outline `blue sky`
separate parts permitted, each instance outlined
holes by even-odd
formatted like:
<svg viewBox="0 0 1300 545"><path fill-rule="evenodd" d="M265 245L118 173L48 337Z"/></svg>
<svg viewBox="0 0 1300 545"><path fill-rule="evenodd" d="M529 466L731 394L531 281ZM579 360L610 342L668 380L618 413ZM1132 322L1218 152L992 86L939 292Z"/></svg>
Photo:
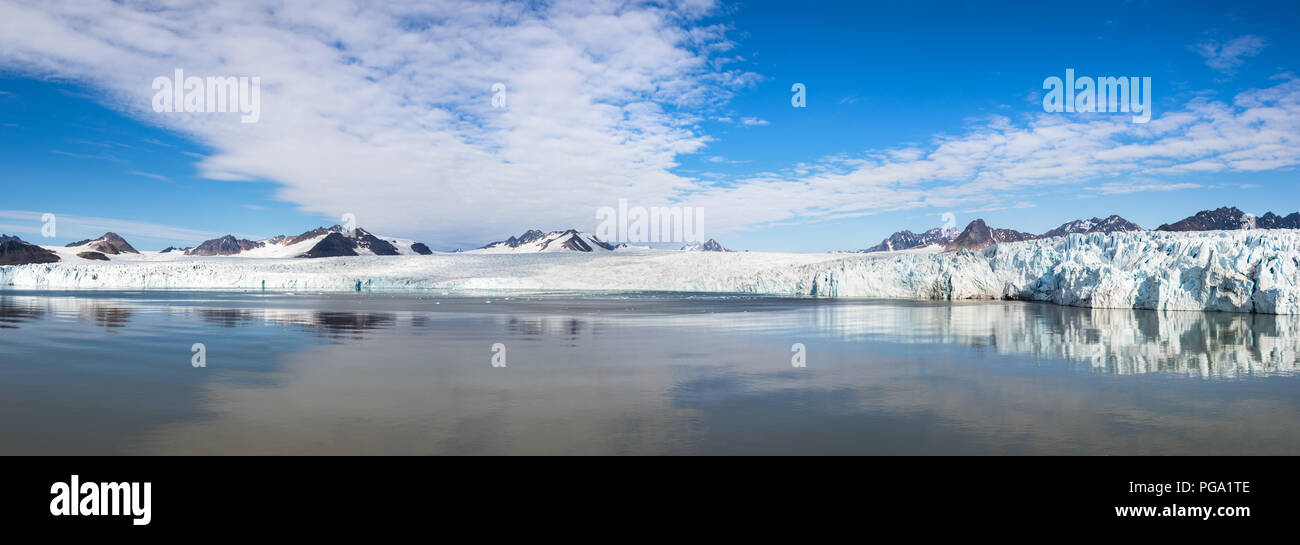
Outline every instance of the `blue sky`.
<svg viewBox="0 0 1300 545"><path fill-rule="evenodd" d="M432 11L356 10L344 4L269 11L254 3L221 14L198 8L143 14L113 3L96 6L0 1L0 95L0 162L6 182L0 229L45 243L62 243L115 229L146 250L188 244L228 232L252 238L301 232L354 212L360 225L386 235L416 238L440 249L467 248L528 229L595 228L594 210L626 198L635 204L704 206L708 233L734 249L807 251L863 249L898 229L925 230L951 211L960 227L979 216L994 226L1041 232L1070 219L1117 213L1148 228L1206 209L1230 204L1254 213L1295 211L1299 89L1295 81L1300 8L1293 4L1096 3L1069 12L1041 3L934 2L901 5L677 2L670 11L646 5L465 6L449 2ZM176 67L201 75L261 75L263 119L250 126L223 114L160 114L149 109L150 81ZM1044 77L1063 77L1066 67L1091 76L1151 76L1153 83L1153 122L1142 126L1115 114L1048 114L1040 105ZM490 85L498 80L508 85L509 109L490 108ZM43 211L60 217L59 237L39 239ZM807 108L792 108L790 86L807 86ZM166 28L189 30L186 39L167 38ZM77 16L93 12L89 29Z"/></svg>

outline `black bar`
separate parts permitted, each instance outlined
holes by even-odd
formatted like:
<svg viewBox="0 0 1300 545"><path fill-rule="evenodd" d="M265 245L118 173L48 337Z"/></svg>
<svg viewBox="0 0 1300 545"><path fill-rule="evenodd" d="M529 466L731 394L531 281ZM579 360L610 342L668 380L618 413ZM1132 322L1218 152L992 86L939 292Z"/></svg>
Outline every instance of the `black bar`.
<svg viewBox="0 0 1300 545"><path fill-rule="evenodd" d="M881 457L808 459L794 458L533 459L529 458L189 457L63 458L9 458L10 476L0 507L6 527L132 535L194 535L193 530L266 527L314 533L350 528L405 528L428 532L430 523L491 525L520 522L589 524L593 518L627 525L684 524L689 520L717 518L726 512L744 513L738 524L817 522L820 528L867 523L937 529L952 523L991 525L1044 525L1083 529L1149 529L1163 531L1252 530L1289 523L1295 515L1293 495L1298 478L1281 460L1218 458ZM73 474L80 482L151 483L149 524L135 526L132 515L51 515L52 484L69 482ZM1116 507L1249 508L1249 515L1118 517ZM1227 490L1211 490L1201 483L1223 483ZM1179 482L1192 483L1192 492L1178 492Z"/></svg>

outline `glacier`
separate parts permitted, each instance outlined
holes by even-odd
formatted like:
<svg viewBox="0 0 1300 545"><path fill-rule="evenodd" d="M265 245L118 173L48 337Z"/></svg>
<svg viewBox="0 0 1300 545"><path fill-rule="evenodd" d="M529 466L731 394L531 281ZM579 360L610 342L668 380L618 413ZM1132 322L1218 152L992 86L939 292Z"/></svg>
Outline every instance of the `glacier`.
<svg viewBox="0 0 1300 545"><path fill-rule="evenodd" d="M189 257L150 253L98 263L65 256L63 263L0 266L0 286L28 289L222 289L292 291L429 290L447 294L478 291L660 291L931 300L1027 300L1082 307L1300 314L1300 230L1241 230L1237 231L1092 233L999 244L982 250L946 252L924 249L866 254L734 253L624 249L618 252L519 254L439 253L432 255L368 256L307 259L228 257Z"/></svg>

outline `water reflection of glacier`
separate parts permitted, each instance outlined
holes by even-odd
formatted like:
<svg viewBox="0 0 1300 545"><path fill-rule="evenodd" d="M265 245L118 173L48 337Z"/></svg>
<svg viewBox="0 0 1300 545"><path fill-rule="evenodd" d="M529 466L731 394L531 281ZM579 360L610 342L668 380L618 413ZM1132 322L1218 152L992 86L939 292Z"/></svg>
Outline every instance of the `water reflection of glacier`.
<svg viewBox="0 0 1300 545"><path fill-rule="evenodd" d="M197 296L190 298L0 296L0 329L19 329L47 317L74 319L112 330L124 330L138 317L161 312L174 325L197 321L222 328L269 326L324 336L338 342L362 339L380 332L409 325L422 335L428 327L447 327L438 317L485 316L506 335L522 337L555 337L573 340L585 336L604 337L614 328L627 328L644 336L673 335L682 328L708 334L751 336L764 342L795 342L815 336L832 337L871 352L881 342L908 345L963 345L999 354L1065 361L1091 371L1122 375L1157 373L1226 378L1296 373L1300 365L1300 315L1282 315L1076 308L1042 303L1009 302L958 302L954 303L756 298L607 297L603 298L489 300L472 298L443 298L433 302L406 298L356 300L342 297L210 300Z"/></svg>
<svg viewBox="0 0 1300 545"><path fill-rule="evenodd" d="M999 354L1024 355L1075 362L1098 371L1115 374L1168 373L1207 377L1233 377L1297 372L1300 349L1300 317L1275 315L1075 308L1044 304L1007 302L939 305L922 304L838 305L819 308L815 318L818 325L845 337L913 344L932 343L984 346Z"/></svg>

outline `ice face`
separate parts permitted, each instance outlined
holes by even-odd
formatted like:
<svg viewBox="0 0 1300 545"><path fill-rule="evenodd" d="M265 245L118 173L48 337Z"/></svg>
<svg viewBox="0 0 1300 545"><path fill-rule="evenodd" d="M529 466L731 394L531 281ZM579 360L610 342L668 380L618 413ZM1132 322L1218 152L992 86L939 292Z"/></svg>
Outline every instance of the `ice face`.
<svg viewBox="0 0 1300 545"><path fill-rule="evenodd" d="M309 260L150 255L106 262L66 259L61 263L0 267L0 285L48 289L235 289L281 291L430 290L449 292L468 290L558 290L719 292L803 296L943 300L980 299L1020 299L1086 307L1300 314L1300 230L1253 230L1247 231L1094 233L1002 244L978 251L934 252L887 252L855 255L646 251L504 255L460 254L329 258Z"/></svg>
<svg viewBox="0 0 1300 545"><path fill-rule="evenodd" d="M822 294L840 296L903 297L938 299L1015 299L1044 301L1081 307L1180 310L1202 310L1288 314L1300 313L1300 303L1297 299L1297 267L1300 263L1300 232L1289 230L1178 233L1142 232L1078 234L1055 238L1002 244L981 251L921 256L910 255L872 262L852 262L821 276Z"/></svg>

